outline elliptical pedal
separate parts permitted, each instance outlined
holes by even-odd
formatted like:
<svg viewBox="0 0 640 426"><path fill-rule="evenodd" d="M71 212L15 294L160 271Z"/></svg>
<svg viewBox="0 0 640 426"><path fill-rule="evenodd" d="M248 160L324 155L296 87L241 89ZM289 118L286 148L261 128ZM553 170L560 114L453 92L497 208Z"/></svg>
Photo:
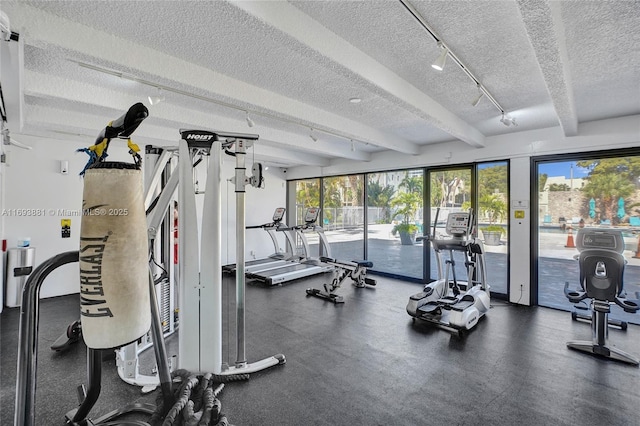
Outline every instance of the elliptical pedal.
<svg viewBox="0 0 640 426"><path fill-rule="evenodd" d="M416 310L422 314L435 315L437 315L441 313L441 305L437 302L430 302L426 304L421 306Z"/></svg>

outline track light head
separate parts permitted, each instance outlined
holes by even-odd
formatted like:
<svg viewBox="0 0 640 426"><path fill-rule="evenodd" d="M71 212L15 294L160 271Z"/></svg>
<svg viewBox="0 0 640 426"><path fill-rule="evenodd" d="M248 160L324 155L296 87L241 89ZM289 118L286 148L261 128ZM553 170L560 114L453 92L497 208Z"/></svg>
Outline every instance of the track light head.
<svg viewBox="0 0 640 426"><path fill-rule="evenodd" d="M354 140L351 140L351 151L354 152L356 151L356 147L355 146Z"/></svg>
<svg viewBox="0 0 640 426"><path fill-rule="evenodd" d="M164 101L165 99L164 93L163 93L161 88L159 88L158 87L156 96L149 96L148 98L150 105L154 106Z"/></svg>
<svg viewBox="0 0 640 426"><path fill-rule="evenodd" d="M504 112L500 120L504 125L508 127L512 125L517 128L517 124L514 118L508 115L509 114L505 115Z"/></svg>
<svg viewBox="0 0 640 426"><path fill-rule="evenodd" d="M254 127L255 123L251 118L249 115L249 113L247 110L246 115L246 121L248 126L250 127Z"/></svg>
<svg viewBox="0 0 640 426"><path fill-rule="evenodd" d="M444 68L446 61L448 53L448 49L441 43L443 42L438 42L438 46L441 50L440 54L436 60L432 65L432 68L438 71L442 71Z"/></svg>
<svg viewBox="0 0 640 426"><path fill-rule="evenodd" d="M316 137L314 133L314 129L312 128L311 127L309 137L314 141L312 142L317 142L318 140L318 138Z"/></svg>

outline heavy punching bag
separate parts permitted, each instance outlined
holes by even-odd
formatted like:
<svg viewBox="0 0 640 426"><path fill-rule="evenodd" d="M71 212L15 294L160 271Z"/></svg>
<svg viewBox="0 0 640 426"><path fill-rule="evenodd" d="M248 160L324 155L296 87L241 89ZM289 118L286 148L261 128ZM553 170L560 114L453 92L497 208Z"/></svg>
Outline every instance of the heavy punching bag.
<svg viewBox="0 0 640 426"><path fill-rule="evenodd" d="M120 347L139 339L150 329L151 319L149 284L147 229L144 205L141 163L107 162L97 159L84 170L83 213L81 224L79 257L80 273L80 306L83 337L88 348L105 349ZM108 128L114 129L113 122Z"/></svg>

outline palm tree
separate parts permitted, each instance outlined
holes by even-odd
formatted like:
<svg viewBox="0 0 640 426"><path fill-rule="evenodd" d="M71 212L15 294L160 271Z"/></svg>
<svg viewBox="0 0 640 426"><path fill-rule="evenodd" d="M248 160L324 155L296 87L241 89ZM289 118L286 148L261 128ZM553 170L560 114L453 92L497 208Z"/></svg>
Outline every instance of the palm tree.
<svg viewBox="0 0 640 426"><path fill-rule="evenodd" d="M619 220L616 213L618 200L621 198L625 199L632 195L635 191L635 185L630 182L628 178L620 174L610 173L612 174L593 174L588 178L588 182L582 190L586 198L592 198L599 201L600 207L602 213L600 219L609 219L614 224Z"/></svg>
<svg viewBox="0 0 640 426"><path fill-rule="evenodd" d="M478 200L479 208L481 213L488 216L490 225L496 222L506 215L507 210L505 202L501 198L495 194L486 194L481 196Z"/></svg>
<svg viewBox="0 0 640 426"><path fill-rule="evenodd" d="M377 181L369 180L367 190L367 202L368 206L377 207L381 209L382 219L385 223L391 222L390 200L391 200L395 192L393 185L385 185L384 187Z"/></svg>

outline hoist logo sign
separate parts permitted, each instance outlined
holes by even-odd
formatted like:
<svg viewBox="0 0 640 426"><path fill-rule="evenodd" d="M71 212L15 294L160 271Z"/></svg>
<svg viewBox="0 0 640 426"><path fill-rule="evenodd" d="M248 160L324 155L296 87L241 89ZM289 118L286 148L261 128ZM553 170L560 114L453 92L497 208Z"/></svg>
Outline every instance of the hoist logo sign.
<svg viewBox="0 0 640 426"><path fill-rule="evenodd" d="M209 141L214 136L211 134L195 134L191 133L186 136L186 139L196 140L203 141Z"/></svg>

